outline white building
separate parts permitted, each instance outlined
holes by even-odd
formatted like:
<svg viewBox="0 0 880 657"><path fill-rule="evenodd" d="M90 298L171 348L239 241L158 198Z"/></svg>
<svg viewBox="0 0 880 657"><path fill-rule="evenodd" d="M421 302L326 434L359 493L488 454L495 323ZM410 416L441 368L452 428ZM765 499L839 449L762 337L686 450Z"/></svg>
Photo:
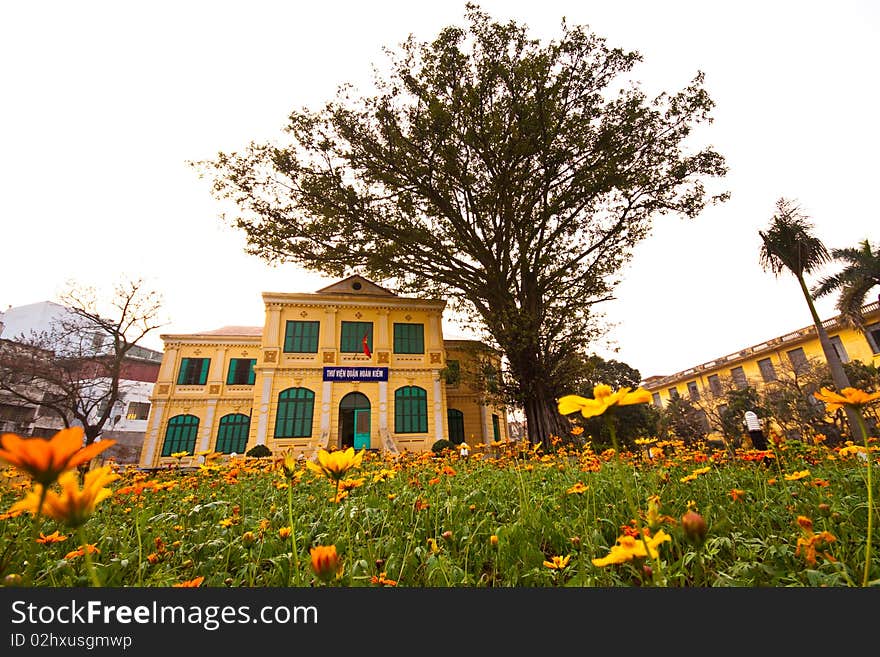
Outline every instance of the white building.
<svg viewBox="0 0 880 657"><path fill-rule="evenodd" d="M135 345L129 352L124 365L124 378L120 380L120 400L116 403L104 428L102 437L115 439L118 444L104 453L122 463L133 463L137 461L146 430L154 385L162 358L162 352ZM98 330L88 331L76 339L84 344L65 344L63 339L52 335L60 322L75 319L76 315L63 305L49 301L44 301L10 308L0 314L0 342L5 344L31 341L41 335L49 336L50 344L45 344L57 353L99 353L109 347L109 335ZM64 425L55 413L44 407L23 404L9 394L0 392L0 431L29 436L50 436ZM96 378L95 384L98 388L105 382Z"/></svg>

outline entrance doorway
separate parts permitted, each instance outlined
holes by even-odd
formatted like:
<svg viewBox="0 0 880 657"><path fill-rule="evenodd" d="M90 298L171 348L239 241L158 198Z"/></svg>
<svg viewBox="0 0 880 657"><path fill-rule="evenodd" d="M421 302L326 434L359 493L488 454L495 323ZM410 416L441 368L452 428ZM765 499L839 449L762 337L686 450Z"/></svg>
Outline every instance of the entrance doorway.
<svg viewBox="0 0 880 657"><path fill-rule="evenodd" d="M352 392L343 397L339 406L339 446L343 449L352 447L356 450L371 448L370 428L371 424L371 408L369 400L364 394L357 392Z"/></svg>

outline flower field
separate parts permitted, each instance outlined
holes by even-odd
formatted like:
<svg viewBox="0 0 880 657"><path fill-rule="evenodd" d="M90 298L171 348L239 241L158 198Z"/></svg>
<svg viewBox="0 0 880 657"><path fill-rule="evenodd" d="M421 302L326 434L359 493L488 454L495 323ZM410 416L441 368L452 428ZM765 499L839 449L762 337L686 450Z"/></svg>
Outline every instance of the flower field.
<svg viewBox="0 0 880 657"><path fill-rule="evenodd" d="M835 446L789 442L774 444L769 452L692 450L679 441L641 441L637 452L593 452L590 447L558 444L548 452L524 443L493 444L474 449L466 459L453 450L437 455L324 452L316 463L282 454L258 459L212 454L180 457L178 466L150 472L110 466L96 467L80 481L73 466L81 463L76 450L60 447L59 433L42 452L23 454L22 442L3 442L5 467L0 486L0 577L5 586L224 587L284 586L399 587L752 587L859 586L880 584L880 546L870 532L869 462L877 462L877 439ZM39 483L38 472L53 472Z"/></svg>

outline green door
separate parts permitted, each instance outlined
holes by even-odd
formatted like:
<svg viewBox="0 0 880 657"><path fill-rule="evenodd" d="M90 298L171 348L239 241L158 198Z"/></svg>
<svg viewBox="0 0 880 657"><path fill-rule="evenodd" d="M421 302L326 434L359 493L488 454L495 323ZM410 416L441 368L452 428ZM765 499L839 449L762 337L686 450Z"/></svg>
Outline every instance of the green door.
<svg viewBox="0 0 880 657"><path fill-rule="evenodd" d="M370 409L354 409L354 436L353 445L355 450L366 449L370 449Z"/></svg>

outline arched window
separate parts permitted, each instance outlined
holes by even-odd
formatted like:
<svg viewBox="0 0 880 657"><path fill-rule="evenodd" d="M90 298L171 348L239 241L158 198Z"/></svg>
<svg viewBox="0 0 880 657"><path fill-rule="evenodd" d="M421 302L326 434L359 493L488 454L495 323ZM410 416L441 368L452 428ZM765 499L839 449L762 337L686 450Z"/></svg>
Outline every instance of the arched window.
<svg viewBox="0 0 880 657"><path fill-rule="evenodd" d="M395 390L395 433L427 433L427 395L425 390L416 386L407 386Z"/></svg>
<svg viewBox="0 0 880 657"><path fill-rule="evenodd" d="M308 437L312 435L313 412L314 406L314 393L310 390L303 388L289 388L279 394L274 434L274 438L287 438Z"/></svg>
<svg viewBox="0 0 880 657"><path fill-rule="evenodd" d="M464 419L463 412L453 408L448 408L447 413L449 440L457 445L465 441L464 430Z"/></svg>
<svg viewBox="0 0 880 657"><path fill-rule="evenodd" d="M195 446L199 423L199 418L193 415L184 414L172 417L168 422L161 456L169 456L174 453L185 452L191 455L195 452Z"/></svg>
<svg viewBox="0 0 880 657"><path fill-rule="evenodd" d="M220 419L217 437L216 448L217 452L229 454L234 452L238 454L244 453L248 438L250 423L250 416L239 413L232 413L224 416Z"/></svg>

